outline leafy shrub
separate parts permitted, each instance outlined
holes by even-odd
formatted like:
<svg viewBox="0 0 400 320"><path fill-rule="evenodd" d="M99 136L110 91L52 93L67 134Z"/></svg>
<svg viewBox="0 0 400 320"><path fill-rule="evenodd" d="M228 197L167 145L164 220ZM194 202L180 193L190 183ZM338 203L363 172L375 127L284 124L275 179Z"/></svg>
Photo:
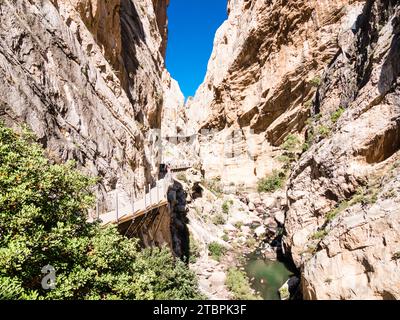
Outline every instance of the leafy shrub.
<svg viewBox="0 0 400 320"><path fill-rule="evenodd" d="M377 201L378 197L379 189L372 187L368 188L360 187L354 195L349 200L345 200L339 203L336 208L327 213L326 218L326 222L330 222L334 220L339 214L348 208L359 203L366 204L373 204Z"/></svg>
<svg viewBox="0 0 400 320"><path fill-rule="evenodd" d="M281 146L282 149L287 151L290 152L294 152L297 150L300 143L300 141L297 136L293 135L294 134L289 134L285 139L283 144Z"/></svg>
<svg viewBox="0 0 400 320"><path fill-rule="evenodd" d="M307 244L306 249L301 253L302 255L305 254L312 256L318 251L318 246L314 244Z"/></svg>
<svg viewBox="0 0 400 320"><path fill-rule="evenodd" d="M286 300L290 299L290 294L289 290L287 286L282 286L279 290L278 289L281 300Z"/></svg>
<svg viewBox="0 0 400 320"><path fill-rule="evenodd" d="M226 248L222 245L216 242L213 242L208 245L208 248L210 255L214 260L219 261L220 261L221 257L226 253Z"/></svg>
<svg viewBox="0 0 400 320"><path fill-rule="evenodd" d="M314 78L309 81L310 84L315 87L319 87L321 85L322 81L320 77L319 76L315 76Z"/></svg>
<svg viewBox="0 0 400 320"><path fill-rule="evenodd" d="M323 229L325 230L320 230L314 233L311 237L313 240L318 240L322 239L328 234L327 230Z"/></svg>
<svg viewBox="0 0 400 320"><path fill-rule="evenodd" d="M282 188L284 184L286 176L287 175L283 172L276 170L274 170L272 174L273 175L268 176L263 179L259 180L257 188L258 192L274 192Z"/></svg>
<svg viewBox="0 0 400 320"><path fill-rule="evenodd" d="M320 127L319 125L318 131L319 135L325 138L326 137L328 137L331 131L329 128L323 125L321 125Z"/></svg>
<svg viewBox="0 0 400 320"><path fill-rule="evenodd" d="M339 109L332 113L331 116L331 120L334 124L335 123L338 121L345 111L346 110L342 107L339 107Z"/></svg>
<svg viewBox="0 0 400 320"><path fill-rule="evenodd" d="M221 178L219 177L217 177L211 180L203 181L204 186L208 189L215 195L218 197L220 197L223 193L223 189L221 183Z"/></svg>
<svg viewBox="0 0 400 320"><path fill-rule="evenodd" d="M222 225L226 223L226 219L225 218L222 214L218 213L217 214L213 216L212 221L213 224L218 225Z"/></svg>
<svg viewBox="0 0 400 320"><path fill-rule="evenodd" d="M313 99L309 99L311 100L306 101L304 104L305 107L310 108L313 106Z"/></svg>
<svg viewBox="0 0 400 320"><path fill-rule="evenodd" d="M326 217L326 221L329 222L333 221L337 216L340 213L349 207L349 202L347 201L343 201L335 208L329 212L327 213Z"/></svg>
<svg viewBox="0 0 400 320"><path fill-rule="evenodd" d="M235 228L239 229L243 226L243 222L241 221L239 221L234 224Z"/></svg>
<svg viewBox="0 0 400 320"><path fill-rule="evenodd" d="M290 169L290 165L297 160L298 155L297 154L299 150L300 152L301 143L298 137L292 134L289 134L285 139L281 146L282 150L284 150L284 151L282 155L278 157L278 161L282 162L284 164L283 169L286 171Z"/></svg>
<svg viewBox="0 0 400 320"><path fill-rule="evenodd" d="M309 149L312 145L314 141L315 135L314 129L312 126L308 128L307 134L307 138L305 142L303 143L302 147L302 151L305 152L309 150Z"/></svg>
<svg viewBox="0 0 400 320"><path fill-rule="evenodd" d="M247 277L246 273L236 268L229 268L226 280L226 285L233 295L235 300L255 300L260 299L253 292L250 286L248 277Z"/></svg>
<svg viewBox="0 0 400 320"><path fill-rule="evenodd" d="M384 198L386 199L395 198L397 196L397 192L393 189L386 191L383 195Z"/></svg>
<svg viewBox="0 0 400 320"><path fill-rule="evenodd" d="M189 263L195 263L200 256L201 251L200 248L200 247L197 242L192 235L193 234L190 234L189 239Z"/></svg>
<svg viewBox="0 0 400 320"><path fill-rule="evenodd" d="M306 122L307 128L307 135L306 140L302 147L302 151L305 152L309 149L314 142L315 137L317 133L315 125L316 122L320 120L321 116L321 114L317 114L312 117L308 118Z"/></svg>
<svg viewBox="0 0 400 320"><path fill-rule="evenodd" d="M226 242L230 241L229 240L229 236L226 234L225 233L222 237L222 240Z"/></svg>
<svg viewBox="0 0 400 320"><path fill-rule="evenodd" d="M186 174L182 173L180 173L177 175L177 179L181 181L186 183L188 182L187 179Z"/></svg>
<svg viewBox="0 0 400 320"><path fill-rule="evenodd" d="M119 234L116 227L101 228L98 223L87 223L88 210L94 205L94 197L91 190L95 180L84 175L74 169L74 164L58 165L51 164L44 156L44 150L32 141L32 135L26 132L20 135L0 125L0 298L5 299L190 299L199 297L195 276L181 260L176 261L167 249L150 249L140 250L137 239L128 239ZM53 290L44 290L41 285L42 277L41 268L48 265L54 266L56 273L56 284Z"/></svg>
<svg viewBox="0 0 400 320"><path fill-rule="evenodd" d="M232 206L231 202L225 201L222 205L222 209L223 213L228 214L230 209L231 204Z"/></svg>
<svg viewBox="0 0 400 320"><path fill-rule="evenodd" d="M292 161L292 160L289 156L285 155L281 155L277 157L277 160L282 163L286 165L289 165Z"/></svg>
<svg viewBox="0 0 400 320"><path fill-rule="evenodd" d="M248 247L250 248L255 246L257 242L256 239L252 238L248 238L246 241L247 248Z"/></svg>

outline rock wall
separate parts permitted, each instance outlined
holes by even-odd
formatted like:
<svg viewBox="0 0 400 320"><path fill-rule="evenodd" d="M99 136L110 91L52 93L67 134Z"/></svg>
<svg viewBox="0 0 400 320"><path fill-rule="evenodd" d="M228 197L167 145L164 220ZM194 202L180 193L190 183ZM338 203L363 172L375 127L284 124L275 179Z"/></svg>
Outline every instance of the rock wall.
<svg viewBox="0 0 400 320"><path fill-rule="evenodd" d="M279 153L279 147L288 134L302 132L310 111L310 101L315 93L322 72L338 51L340 44L338 40L339 35L350 30L355 19L362 8L363 1L307 1L301 0L289 1L237 0L228 2L229 19L217 30L214 42L214 49L208 65L208 71L204 82L188 105L188 116L199 129L215 129L217 133L211 142L206 136L202 141L202 158L207 159L204 163L204 168L209 177L221 176L223 182L254 186L258 180L280 165L274 160Z"/></svg>
<svg viewBox="0 0 400 320"><path fill-rule="evenodd" d="M400 70L399 13L400 1L390 0L335 1L256 1L237 0L228 2L229 19L217 31L205 81L187 104L187 116L195 132L200 131L200 154L207 179L219 177L225 185L255 185L259 178L282 166L278 159L285 138L291 133L306 142L298 163L293 167L286 189L284 251L290 254L302 275L302 290L305 299L399 299L400 278L397 271L400 261L399 237L400 189L400 119L399 74ZM214 130L210 136L205 129Z"/></svg>
<svg viewBox="0 0 400 320"><path fill-rule="evenodd" d="M193 129L192 122L188 115L185 105L185 99L177 81L172 78L166 70L163 75L164 95L164 104L162 113L161 136L161 156L163 164L169 163L172 167L177 166L181 166L187 163L197 167L200 167L199 150L199 144L196 133Z"/></svg>
<svg viewBox="0 0 400 320"><path fill-rule="evenodd" d="M151 129L160 129L164 90L162 78L164 70L164 55L166 42L166 12L167 0L119 0L105 1L95 0L49 1L6 0L0 2L0 118L13 128L23 123L27 124L36 134L40 142L47 148L50 158L61 162L72 159L77 160L80 167L89 173L102 179L98 192L100 197L117 187L123 202L134 191L140 190L157 175L159 167L159 155L154 141L147 138Z"/></svg>
<svg viewBox="0 0 400 320"><path fill-rule="evenodd" d="M288 210L286 214L286 244L303 276L303 295L307 299L400 299L399 259L400 227L400 86L400 1L367 0L352 30L339 37L340 48L323 76L323 80L314 100L315 121L308 131L313 131L313 127L323 126L328 129L328 134L314 138L314 145L301 158L292 174L288 188ZM336 123L332 122L332 113L341 108L345 111Z"/></svg>
<svg viewBox="0 0 400 320"><path fill-rule="evenodd" d="M167 71L165 71L163 76L164 92L164 107L162 113L162 123L161 127L162 137L176 137L179 135L185 135L184 131L187 127L185 121L186 123L186 116L184 107L185 99L177 81L171 78L171 77Z"/></svg>

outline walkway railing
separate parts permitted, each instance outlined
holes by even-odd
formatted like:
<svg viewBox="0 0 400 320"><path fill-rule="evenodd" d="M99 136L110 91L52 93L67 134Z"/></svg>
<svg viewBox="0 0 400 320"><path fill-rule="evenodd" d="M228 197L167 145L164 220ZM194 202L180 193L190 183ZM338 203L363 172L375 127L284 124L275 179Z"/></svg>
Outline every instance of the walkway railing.
<svg viewBox="0 0 400 320"><path fill-rule="evenodd" d="M168 204L168 199L167 197L168 189L172 182L172 176L169 174L164 178L157 181L155 187L151 188L149 184L148 192L140 199L132 199L131 204L121 207L119 200L118 191L115 192L115 210L102 214L99 213L97 208L97 219L101 220L101 225L116 224L121 224L146 214L155 209L164 206ZM93 218L88 220L93 222Z"/></svg>
<svg viewBox="0 0 400 320"><path fill-rule="evenodd" d="M170 169L174 171L175 170L179 170L188 169L194 166L194 162L193 161L189 161L184 160L180 161L175 161L171 164Z"/></svg>

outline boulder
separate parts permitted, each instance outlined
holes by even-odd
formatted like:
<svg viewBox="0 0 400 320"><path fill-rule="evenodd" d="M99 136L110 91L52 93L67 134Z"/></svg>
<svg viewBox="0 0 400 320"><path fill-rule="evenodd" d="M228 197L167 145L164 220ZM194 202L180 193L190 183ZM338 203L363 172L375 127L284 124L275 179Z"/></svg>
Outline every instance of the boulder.
<svg viewBox="0 0 400 320"><path fill-rule="evenodd" d="M285 221L285 213L283 211L279 211L274 214L275 221L281 226L284 225Z"/></svg>
<svg viewBox="0 0 400 320"><path fill-rule="evenodd" d="M224 272L215 272L210 276L209 280L212 286L214 287L223 286L225 285L226 275Z"/></svg>
<svg viewBox="0 0 400 320"><path fill-rule="evenodd" d="M265 226L260 226L254 230L255 235L259 238L260 238L264 236L265 236L266 232L266 230Z"/></svg>

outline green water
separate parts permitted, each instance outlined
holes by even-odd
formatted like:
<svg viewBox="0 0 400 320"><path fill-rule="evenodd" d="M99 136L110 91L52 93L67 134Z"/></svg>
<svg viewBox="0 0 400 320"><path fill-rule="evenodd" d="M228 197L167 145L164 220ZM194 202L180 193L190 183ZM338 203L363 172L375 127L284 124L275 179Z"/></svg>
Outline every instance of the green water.
<svg viewBox="0 0 400 320"><path fill-rule="evenodd" d="M250 255L245 266L245 270L249 279L253 279L251 282L252 288L258 292L263 299L268 300L280 300L278 290L293 274L285 265L284 263L277 261L267 261L261 258L261 256L255 253Z"/></svg>

